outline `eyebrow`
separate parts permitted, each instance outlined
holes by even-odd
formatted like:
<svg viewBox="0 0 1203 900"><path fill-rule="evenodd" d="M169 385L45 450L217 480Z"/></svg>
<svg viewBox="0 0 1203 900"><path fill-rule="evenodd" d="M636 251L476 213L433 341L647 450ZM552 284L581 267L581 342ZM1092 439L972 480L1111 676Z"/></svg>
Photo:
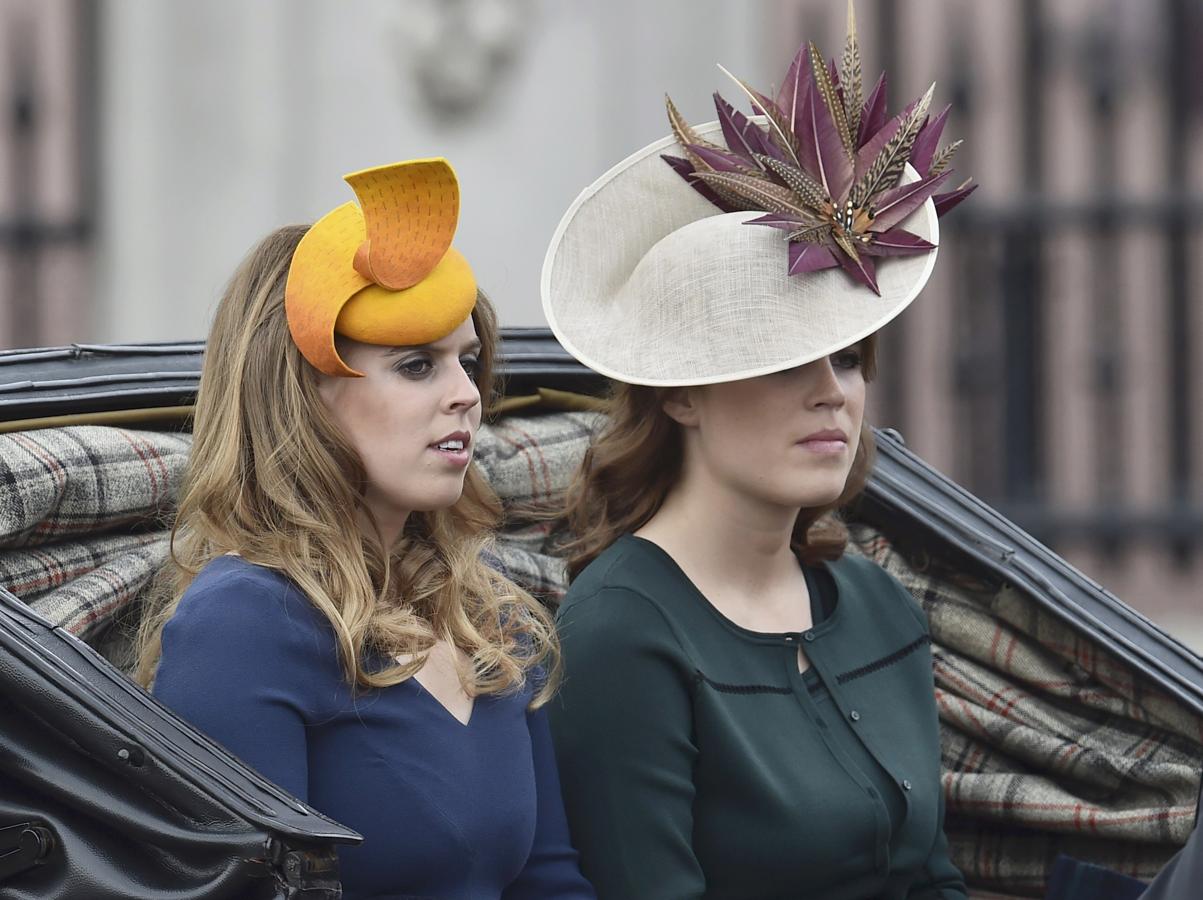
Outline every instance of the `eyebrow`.
<svg viewBox="0 0 1203 900"><path fill-rule="evenodd" d="M395 356L405 352L418 351L430 351L434 349L434 342L416 345L407 345L391 346L386 349L386 356L389 357ZM477 352L482 349L483 345L479 337L471 339L459 352Z"/></svg>

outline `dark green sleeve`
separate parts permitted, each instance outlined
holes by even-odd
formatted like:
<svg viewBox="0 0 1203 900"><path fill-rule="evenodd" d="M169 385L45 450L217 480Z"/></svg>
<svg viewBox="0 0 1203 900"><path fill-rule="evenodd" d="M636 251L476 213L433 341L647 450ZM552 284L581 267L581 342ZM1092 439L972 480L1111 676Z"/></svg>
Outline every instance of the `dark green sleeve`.
<svg viewBox="0 0 1203 900"><path fill-rule="evenodd" d="M703 896L706 882L692 849L693 766L698 751L691 737L692 709L688 663L660 611L646 598L624 589L606 588L593 596L569 599L558 620L564 663L564 682L551 707L552 728L571 833L581 857L582 869L602 900L689 900Z"/></svg>

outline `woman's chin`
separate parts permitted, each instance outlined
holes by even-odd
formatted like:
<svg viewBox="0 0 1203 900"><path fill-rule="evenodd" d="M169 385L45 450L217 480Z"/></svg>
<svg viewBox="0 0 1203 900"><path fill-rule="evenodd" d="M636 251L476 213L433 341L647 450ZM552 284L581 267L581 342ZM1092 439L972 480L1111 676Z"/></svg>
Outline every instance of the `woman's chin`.
<svg viewBox="0 0 1203 900"><path fill-rule="evenodd" d="M809 485L784 492L785 503L781 504L793 508L808 509L829 506L837 501L843 492L846 482L828 485Z"/></svg>
<svg viewBox="0 0 1203 900"><path fill-rule="evenodd" d="M425 512L434 512L449 509L459 501L463 493L463 486L461 482L456 488L438 492L433 492L429 495L421 498L411 507L414 511Z"/></svg>

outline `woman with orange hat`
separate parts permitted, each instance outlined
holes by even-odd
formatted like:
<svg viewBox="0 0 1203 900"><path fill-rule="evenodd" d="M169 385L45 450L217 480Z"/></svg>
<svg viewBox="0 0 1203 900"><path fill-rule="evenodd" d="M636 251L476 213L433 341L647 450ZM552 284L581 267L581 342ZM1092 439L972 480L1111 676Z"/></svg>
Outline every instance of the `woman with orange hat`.
<svg viewBox="0 0 1203 900"><path fill-rule="evenodd" d="M755 117L745 117L716 95L719 121L691 128L668 103L673 134L621 162L581 194L560 223L543 268L543 309L562 344L582 362L616 381L609 423L590 448L569 504L571 586L558 614L565 685L552 704L552 723L570 823L585 871L604 900L964 900L967 891L944 837L939 737L927 619L906 590L879 566L846 551L847 531L830 514L860 491L872 465L872 433L864 423L866 384L874 373L875 333L914 300L933 269L939 216L973 188L947 189L949 151L936 148L944 115L926 116L930 92L892 119L885 114L884 81L863 101L854 30L840 65L804 47L773 100L746 87Z"/></svg>
<svg viewBox="0 0 1203 900"><path fill-rule="evenodd" d="M255 247L230 282L211 329L196 407L193 450L173 536L176 590L145 616L140 675L159 698L300 800L362 833L364 844L339 852L345 898L592 898L568 839L544 706L556 685L557 649L547 616L535 600L484 562L500 504L472 465L473 440L491 390L496 318L463 257L450 246L460 207L457 181L445 160L428 158L347 175L356 197L308 227L282 227Z"/></svg>

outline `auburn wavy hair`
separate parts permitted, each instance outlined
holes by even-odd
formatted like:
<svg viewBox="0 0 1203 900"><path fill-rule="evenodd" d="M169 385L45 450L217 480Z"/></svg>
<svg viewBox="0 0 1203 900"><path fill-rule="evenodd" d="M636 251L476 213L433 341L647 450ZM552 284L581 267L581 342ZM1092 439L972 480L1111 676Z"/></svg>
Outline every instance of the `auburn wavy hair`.
<svg viewBox="0 0 1203 900"><path fill-rule="evenodd" d="M667 393L673 389L614 382L607 400L608 422L587 451L572 485L568 490L562 524L570 536L562 545L570 581L619 537L645 525L659 509L679 479L683 461L682 427L662 409ZM862 426L856 454L842 494L829 505L801 510L793 530L792 547L805 563L840 558L848 543L848 532L836 513L862 492L876 459L872 429L866 422ZM875 377L877 337L874 333L859 343L862 373L867 382Z"/></svg>
<svg viewBox="0 0 1203 900"><path fill-rule="evenodd" d="M137 680L149 685L161 655L161 631L203 565L228 552L285 574L331 622L348 683L364 689L381 688L409 679L421 668L433 643L442 637L466 653L472 665L462 676L469 695L494 694L521 688L540 666L532 706L544 704L554 689L559 672L558 651L550 618L541 604L486 563L501 512L500 501L474 465L469 467L460 499L447 510L411 513L398 543L387 548L357 525L357 513L370 514L363 501L366 472L358 455L328 415L318 392L320 374L304 359L290 336L284 308L285 282L294 250L309 226L287 226L272 233L250 252L231 280L217 310L208 341L196 404L191 455L172 534L170 563L143 618L138 645ZM497 337L496 314L482 293L471 316L482 345L476 379L485 406L493 396L493 368Z"/></svg>

